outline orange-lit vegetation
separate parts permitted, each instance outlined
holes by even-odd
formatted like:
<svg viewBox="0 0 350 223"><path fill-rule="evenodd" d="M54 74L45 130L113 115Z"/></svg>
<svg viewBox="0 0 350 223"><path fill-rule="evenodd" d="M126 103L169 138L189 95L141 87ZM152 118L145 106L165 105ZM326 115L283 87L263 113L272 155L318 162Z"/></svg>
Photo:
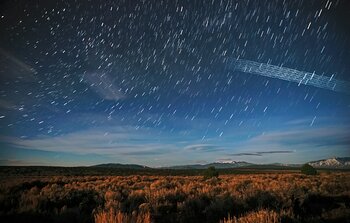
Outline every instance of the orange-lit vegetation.
<svg viewBox="0 0 350 223"><path fill-rule="evenodd" d="M232 218L228 217L228 219L224 219L221 223L266 223L277 223L281 222L281 218L279 214L274 211L266 210L261 210L254 212L250 213L245 216L238 218L234 217Z"/></svg>
<svg viewBox="0 0 350 223"><path fill-rule="evenodd" d="M346 172L340 173L321 173L315 176L310 176L294 173L276 173L233 175L223 175L218 178L204 179L200 176L89 176L26 177L1 178L0 207L1 222L109 222L113 223L126 222L192 222L233 222L238 223L267 222L346 222L350 217L350 173Z"/></svg>
<svg viewBox="0 0 350 223"><path fill-rule="evenodd" d="M102 211L97 213L94 215L96 223L126 223L130 222L137 223L151 223L151 219L150 214L149 212L144 213L140 213L134 212L130 215L121 212L111 208L111 209Z"/></svg>

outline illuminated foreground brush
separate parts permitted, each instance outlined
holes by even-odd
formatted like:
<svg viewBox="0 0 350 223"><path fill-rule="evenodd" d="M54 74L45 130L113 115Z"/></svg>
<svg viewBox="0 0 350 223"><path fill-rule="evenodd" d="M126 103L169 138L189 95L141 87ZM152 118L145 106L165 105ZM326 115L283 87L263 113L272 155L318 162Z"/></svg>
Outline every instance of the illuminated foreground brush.
<svg viewBox="0 0 350 223"><path fill-rule="evenodd" d="M233 59L230 64L234 70L264 76L298 83L298 87L302 84L330 90L334 91L339 92L350 94L350 83L346 81L336 79L332 76L324 76L313 73L306 72L293 69L276 66L268 64L260 63L252 61L239 59Z"/></svg>

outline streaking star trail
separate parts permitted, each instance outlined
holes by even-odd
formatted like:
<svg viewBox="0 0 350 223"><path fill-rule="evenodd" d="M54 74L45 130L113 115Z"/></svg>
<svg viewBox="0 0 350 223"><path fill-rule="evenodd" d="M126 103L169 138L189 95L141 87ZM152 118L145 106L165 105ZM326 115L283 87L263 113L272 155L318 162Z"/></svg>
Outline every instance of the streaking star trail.
<svg viewBox="0 0 350 223"><path fill-rule="evenodd" d="M302 163L334 157L348 157L350 145L350 36L349 21L350 1L330 0L219 0L206 1L186 0L117 0L74 1L68 0L47 1L5 0L0 2L0 165L39 165L82 166L103 163L134 163L151 167L208 163L220 161L244 161L252 163Z"/></svg>
<svg viewBox="0 0 350 223"><path fill-rule="evenodd" d="M302 84L335 91L345 93L350 95L350 83L346 81L340 80L335 79L333 74L332 76L320 75L313 73L282 67L269 64L260 63L253 61L246 60L240 59L233 59L231 62L231 66L234 70L246 73L256 74L259 75L288 81L298 83L298 87Z"/></svg>

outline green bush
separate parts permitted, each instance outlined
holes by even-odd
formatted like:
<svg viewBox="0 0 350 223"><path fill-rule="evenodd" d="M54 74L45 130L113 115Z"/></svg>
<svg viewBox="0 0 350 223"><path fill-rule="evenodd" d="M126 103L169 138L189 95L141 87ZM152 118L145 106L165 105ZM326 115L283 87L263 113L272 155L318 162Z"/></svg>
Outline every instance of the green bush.
<svg viewBox="0 0 350 223"><path fill-rule="evenodd" d="M204 172L204 179L208 179L216 177L216 179L219 175L218 171L216 170L214 166L213 166L208 167Z"/></svg>
<svg viewBox="0 0 350 223"><path fill-rule="evenodd" d="M308 175L315 175L317 174L317 170L315 168L308 164L304 164L301 168L301 173Z"/></svg>

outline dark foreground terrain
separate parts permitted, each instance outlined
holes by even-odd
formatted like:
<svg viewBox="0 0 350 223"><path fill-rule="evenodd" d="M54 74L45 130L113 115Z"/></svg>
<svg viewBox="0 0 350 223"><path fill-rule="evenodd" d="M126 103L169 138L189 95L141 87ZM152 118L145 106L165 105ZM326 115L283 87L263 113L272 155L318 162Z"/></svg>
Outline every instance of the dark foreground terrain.
<svg viewBox="0 0 350 223"><path fill-rule="evenodd" d="M220 170L219 178L203 179L201 170L150 170L146 169L136 170L120 170L85 168L33 167L0 167L0 222L37 222L95 222L99 223L106 222L116 223L123 222L162 222L166 223L177 222L233 222L237 223L264 222L350 222L350 172L342 171L324 171L314 176L301 175L296 169L242 169Z"/></svg>

